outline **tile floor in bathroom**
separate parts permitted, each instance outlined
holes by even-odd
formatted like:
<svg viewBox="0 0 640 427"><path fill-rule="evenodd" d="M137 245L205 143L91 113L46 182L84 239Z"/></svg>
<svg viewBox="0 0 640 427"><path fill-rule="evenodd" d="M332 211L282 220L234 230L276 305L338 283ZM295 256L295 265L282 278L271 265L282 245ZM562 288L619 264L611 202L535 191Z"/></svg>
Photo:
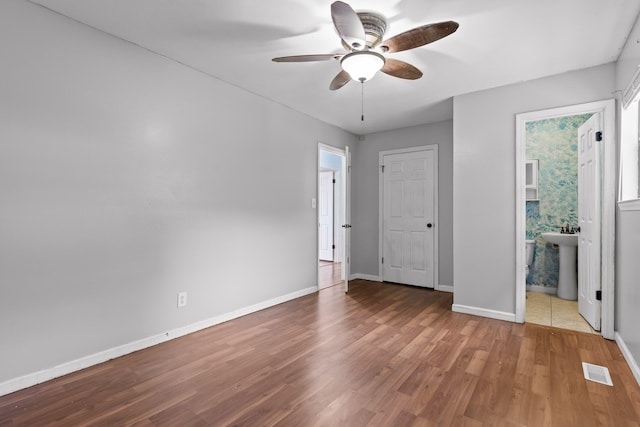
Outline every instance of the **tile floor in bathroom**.
<svg viewBox="0 0 640 427"><path fill-rule="evenodd" d="M594 331L578 312L578 302L561 299L554 295L538 292L526 291L526 312L525 321L538 324L572 330L590 333L599 334L599 332Z"/></svg>

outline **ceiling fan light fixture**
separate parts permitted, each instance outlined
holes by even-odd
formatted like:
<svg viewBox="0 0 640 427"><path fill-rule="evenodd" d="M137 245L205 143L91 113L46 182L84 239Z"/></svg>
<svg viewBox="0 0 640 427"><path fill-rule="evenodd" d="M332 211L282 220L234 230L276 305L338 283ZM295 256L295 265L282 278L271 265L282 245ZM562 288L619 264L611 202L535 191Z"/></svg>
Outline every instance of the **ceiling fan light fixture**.
<svg viewBox="0 0 640 427"><path fill-rule="evenodd" d="M341 60L341 66L351 77L354 80L362 82L369 80L384 66L385 62L384 56L376 52L367 50L365 51L356 51L346 54Z"/></svg>

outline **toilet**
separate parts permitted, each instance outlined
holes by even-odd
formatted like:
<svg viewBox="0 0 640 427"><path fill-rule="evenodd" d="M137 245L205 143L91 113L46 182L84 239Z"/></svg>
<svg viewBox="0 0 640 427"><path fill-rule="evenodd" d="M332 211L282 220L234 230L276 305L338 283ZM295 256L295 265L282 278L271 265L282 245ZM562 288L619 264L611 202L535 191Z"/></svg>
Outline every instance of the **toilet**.
<svg viewBox="0 0 640 427"><path fill-rule="evenodd" d="M529 272L529 266L532 265L535 246L535 240L529 240L528 238L525 242L526 265L525 270L525 277L528 276Z"/></svg>

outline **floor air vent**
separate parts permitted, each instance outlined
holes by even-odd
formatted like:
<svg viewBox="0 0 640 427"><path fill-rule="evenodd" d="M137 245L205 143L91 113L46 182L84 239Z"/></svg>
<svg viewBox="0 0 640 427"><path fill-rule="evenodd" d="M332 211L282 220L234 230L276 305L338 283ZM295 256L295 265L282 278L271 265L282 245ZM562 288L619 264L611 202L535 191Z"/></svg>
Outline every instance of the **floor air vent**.
<svg viewBox="0 0 640 427"><path fill-rule="evenodd" d="M601 366L582 362L583 370L585 379L607 385L613 386L610 374L608 368Z"/></svg>

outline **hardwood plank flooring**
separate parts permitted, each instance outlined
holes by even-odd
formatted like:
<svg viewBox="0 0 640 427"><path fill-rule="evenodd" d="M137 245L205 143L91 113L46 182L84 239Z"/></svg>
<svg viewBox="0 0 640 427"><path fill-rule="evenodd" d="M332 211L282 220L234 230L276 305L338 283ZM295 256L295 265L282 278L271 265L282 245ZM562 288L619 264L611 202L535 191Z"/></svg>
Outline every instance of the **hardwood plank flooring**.
<svg viewBox="0 0 640 427"><path fill-rule="evenodd" d="M319 289L323 289L327 287L332 286L339 284L343 284L342 275L342 264L338 262L323 261L319 261L319 266L318 283Z"/></svg>
<svg viewBox="0 0 640 427"><path fill-rule="evenodd" d="M313 294L44 383L0 398L0 426L227 426L640 426L640 389L615 343L592 334L530 324L522 325L451 312L452 294L423 289L358 280L351 282L349 295L338 285ZM584 380L581 361L608 366L615 386L611 387Z"/></svg>

